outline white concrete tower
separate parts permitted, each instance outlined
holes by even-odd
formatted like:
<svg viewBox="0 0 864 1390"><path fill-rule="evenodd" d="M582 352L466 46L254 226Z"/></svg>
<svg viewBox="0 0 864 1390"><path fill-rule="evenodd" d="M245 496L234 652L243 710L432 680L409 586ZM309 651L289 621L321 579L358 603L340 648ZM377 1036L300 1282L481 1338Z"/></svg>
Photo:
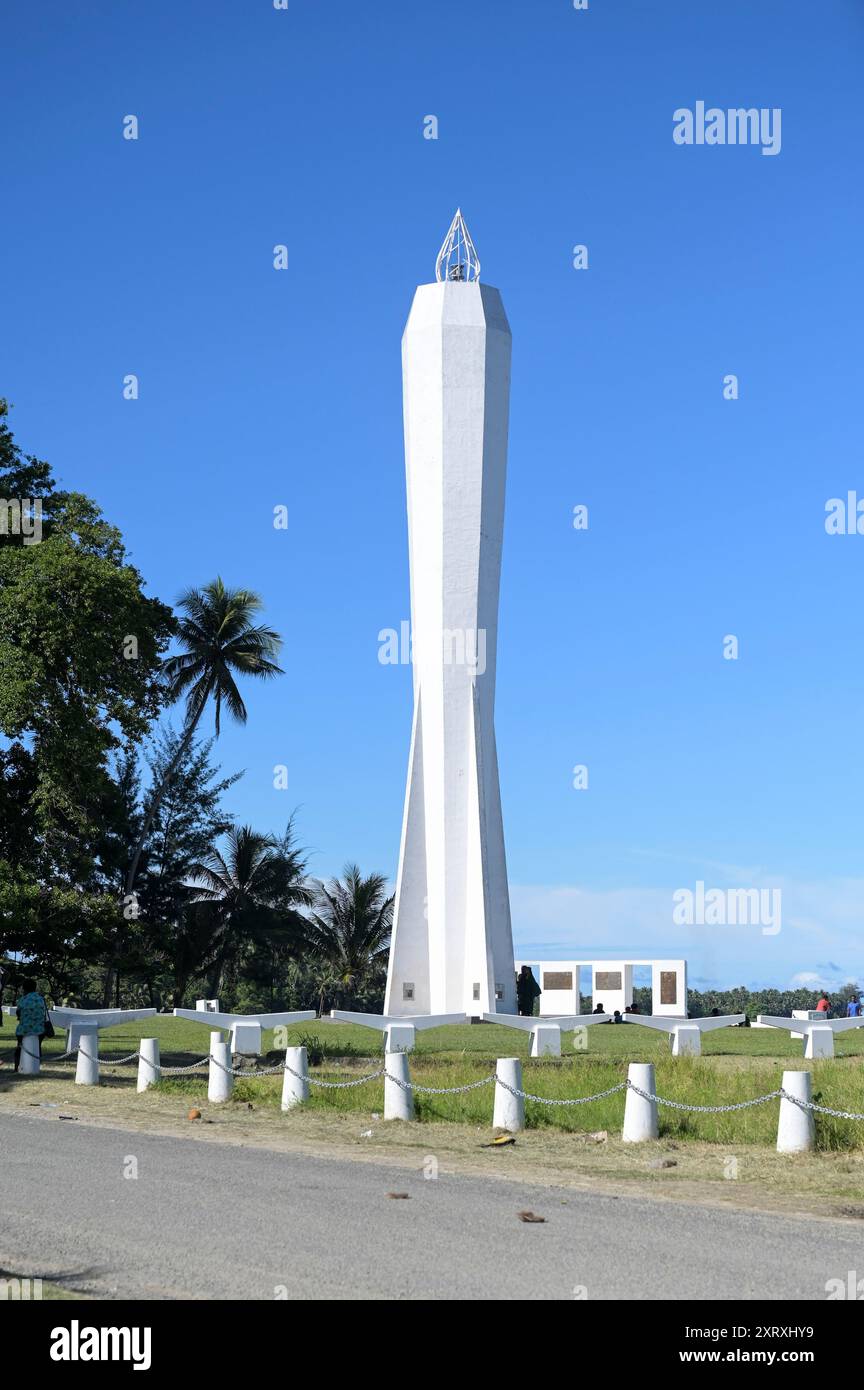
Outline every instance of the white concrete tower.
<svg viewBox="0 0 864 1390"><path fill-rule="evenodd" d="M414 712L385 1008L386 1015L516 1012L514 963L494 724L497 626L508 432L511 336L500 293L479 282L479 261L459 210L436 262L436 283L418 286L402 340L404 417L411 588Z"/></svg>

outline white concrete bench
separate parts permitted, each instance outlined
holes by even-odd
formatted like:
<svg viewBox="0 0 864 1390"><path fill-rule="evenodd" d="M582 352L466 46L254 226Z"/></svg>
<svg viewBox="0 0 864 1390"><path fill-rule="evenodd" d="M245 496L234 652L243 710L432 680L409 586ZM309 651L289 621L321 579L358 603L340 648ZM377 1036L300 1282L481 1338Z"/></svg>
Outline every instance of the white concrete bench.
<svg viewBox="0 0 864 1390"><path fill-rule="evenodd" d="M262 1049L262 1028L288 1027L294 1024L315 1020L317 1016L314 1010L245 1015L209 1010L195 1010L175 1008L174 1015L203 1025L211 1029L230 1030L230 1052L238 1054L259 1056Z"/></svg>
<svg viewBox="0 0 864 1390"><path fill-rule="evenodd" d="M561 1034L599 1023L611 1022L612 1014L569 1015L536 1017L495 1013L483 1013L484 1021L524 1031L531 1032L530 1055L536 1057L547 1055L561 1056Z"/></svg>
<svg viewBox="0 0 864 1390"><path fill-rule="evenodd" d="M745 1015L713 1016L685 1020L662 1016L625 1013L624 1018L627 1023L635 1023L670 1034L671 1050L673 1056L701 1054L701 1037L702 1033L736 1025L744 1021Z"/></svg>
<svg viewBox="0 0 864 1390"><path fill-rule="evenodd" d="M409 1052L414 1049L417 1031L430 1029L453 1024L465 1024L468 1020L467 1014L389 1016L355 1012L335 1008L330 1014L330 1020L338 1022L346 1022L380 1031L383 1035L383 1052Z"/></svg>
<svg viewBox="0 0 864 1390"><path fill-rule="evenodd" d="M803 1037L805 1041L804 1058L835 1057L834 1038L835 1034L864 1026L864 1017L829 1020L825 1018L814 1020L807 1020L799 1017L791 1018L763 1015L758 1015L757 1020L761 1026L788 1030L792 1037Z"/></svg>
<svg viewBox="0 0 864 1390"><path fill-rule="evenodd" d="M99 1083L99 1044L98 1037L100 1029L111 1027L154 1017L158 1011L154 1008L130 1010L114 1009L95 1010L91 1009L57 1008L48 1011L53 1026L67 1030L67 1052L77 1050L76 1084L95 1085Z"/></svg>
<svg viewBox="0 0 864 1390"><path fill-rule="evenodd" d="M128 1010L116 1009L82 1009L67 1007L49 1009L49 1014L52 1024L67 1031L67 1051L72 1051L79 1047L79 1043L82 1033L97 1033L101 1029L156 1016L157 1010L153 1008Z"/></svg>

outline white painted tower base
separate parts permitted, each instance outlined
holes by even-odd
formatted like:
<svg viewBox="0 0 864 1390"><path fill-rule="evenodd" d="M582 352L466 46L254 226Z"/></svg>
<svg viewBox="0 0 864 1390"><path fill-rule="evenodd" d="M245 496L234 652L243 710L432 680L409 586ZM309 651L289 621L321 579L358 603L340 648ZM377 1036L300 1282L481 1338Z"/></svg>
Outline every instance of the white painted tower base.
<svg viewBox="0 0 864 1390"><path fill-rule="evenodd" d="M802 1109L791 1101L783 1098L780 1103L778 1127L777 1151L781 1153L807 1152L815 1147L815 1123L812 1111ZM812 1076L810 1072L783 1071L782 1088L787 1092L808 1103L812 1101Z"/></svg>
<svg viewBox="0 0 864 1390"><path fill-rule="evenodd" d="M659 1130L657 1101L648 1101L628 1088L626 1093L624 1120L622 1139L626 1142L642 1142L658 1138ZM645 1092L655 1095L655 1066L650 1063L644 1064L630 1063L628 1069L628 1080Z"/></svg>

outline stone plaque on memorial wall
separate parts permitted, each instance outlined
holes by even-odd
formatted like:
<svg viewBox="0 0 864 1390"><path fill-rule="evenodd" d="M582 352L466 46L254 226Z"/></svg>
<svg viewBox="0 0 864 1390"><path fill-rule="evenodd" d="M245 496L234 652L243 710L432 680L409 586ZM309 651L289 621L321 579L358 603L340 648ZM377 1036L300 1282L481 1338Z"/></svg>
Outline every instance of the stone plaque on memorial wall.
<svg viewBox="0 0 864 1390"><path fill-rule="evenodd" d="M572 990L573 986L573 972L549 972L543 974L543 990Z"/></svg>
<svg viewBox="0 0 864 1390"><path fill-rule="evenodd" d="M673 971L660 971L660 1001L662 1005L673 1005L677 1004L677 973Z"/></svg>
<svg viewBox="0 0 864 1390"><path fill-rule="evenodd" d="M621 972L598 972L595 977L595 991L619 991L622 987L622 977Z"/></svg>

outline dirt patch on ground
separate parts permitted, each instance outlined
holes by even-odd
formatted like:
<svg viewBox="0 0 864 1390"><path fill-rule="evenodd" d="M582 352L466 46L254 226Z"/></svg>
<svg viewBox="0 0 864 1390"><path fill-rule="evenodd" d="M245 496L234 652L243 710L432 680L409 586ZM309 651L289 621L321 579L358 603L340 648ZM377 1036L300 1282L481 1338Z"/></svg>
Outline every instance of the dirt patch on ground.
<svg viewBox="0 0 864 1390"><path fill-rule="evenodd" d="M139 1096L127 1079L106 1077L98 1087L76 1087L66 1078L43 1077L19 1081L0 1072L0 1113L42 1118L46 1123L87 1125L309 1155L320 1158L394 1164L417 1171L436 1163L441 1173L465 1173L623 1196L629 1195L860 1223L864 1212L864 1157L830 1152L791 1156L781 1155L766 1147L661 1140L641 1145L625 1145L617 1135L575 1134L548 1129L526 1130L510 1146L487 1148L494 1134L486 1125L386 1123L378 1116L299 1109L285 1115L272 1107L258 1107L237 1099L220 1106L182 1096L147 1092ZM187 1119L191 1107L201 1111L201 1119Z"/></svg>

